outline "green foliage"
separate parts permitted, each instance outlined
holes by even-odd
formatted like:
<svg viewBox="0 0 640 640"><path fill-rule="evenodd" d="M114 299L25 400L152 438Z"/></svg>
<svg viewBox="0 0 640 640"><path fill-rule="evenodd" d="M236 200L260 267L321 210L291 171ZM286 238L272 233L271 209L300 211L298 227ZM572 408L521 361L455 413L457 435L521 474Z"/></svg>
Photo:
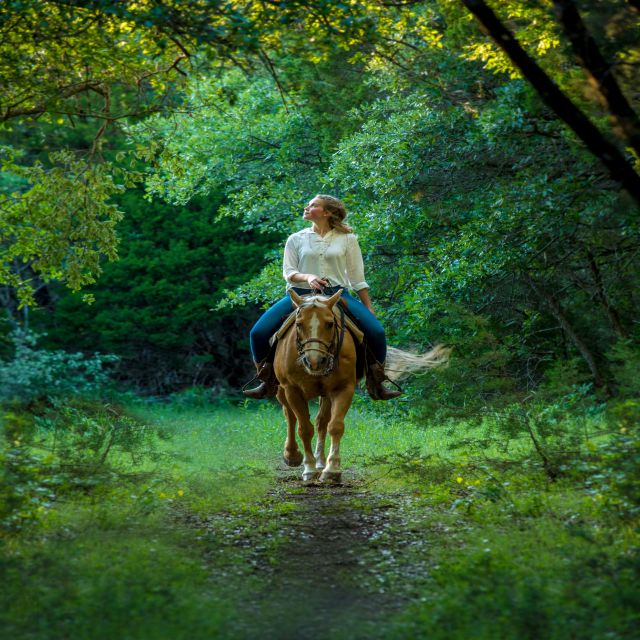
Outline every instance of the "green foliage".
<svg viewBox="0 0 640 640"><path fill-rule="evenodd" d="M0 598L0 624L13 638L29 636L38 640L51 640L65 636L85 640L104 640L125 634L130 638L174 639L192 637L230 637L226 621L233 599L219 591L212 597L210 575L198 554L197 541L189 535L190 547L185 544L185 536L178 533L167 523L148 518L141 529L113 501L111 512L120 516L120 522L106 522L102 512L97 513L84 505L57 526L52 524L48 530L51 540L43 539L21 547L9 555L3 555L0 566L5 582Z"/></svg>
<svg viewBox="0 0 640 640"><path fill-rule="evenodd" d="M231 317L228 307L273 301L283 291L279 270L281 241L297 227L301 203L320 190L345 197L364 252L374 300L391 339L402 344L451 343L458 359L439 385L449 407L476 407L498 398L502 405L537 388L551 362L579 357L592 382L616 389L615 373L604 357L620 337L629 336L638 301L628 293L638 287L638 212L564 127L479 29L464 6L449 2L383 4L375 2L214 3L216 11L208 12L201 3L163 1L153 7L94 2L80 8L49 3L11 3L6 10L22 17L11 28L7 44L23 37L24 64L4 70L24 97L25 109L34 109L41 95L26 70L35 65L33 38L23 30L40 20L41 45L50 55L50 70L41 87L49 91L39 130L46 141L30 139L18 120L4 138L13 146L28 146L22 167L12 159L1 183L17 195L7 210L45 211L55 223L45 239L53 246L39 264L39 255L16 243L5 265L4 278L14 288L31 281L38 295L20 294L53 310L51 290L36 279L66 278L73 288L88 285L101 268L100 255L115 256L115 202L136 222L118 223L126 248L127 268L113 267L95 291L104 297L99 310L85 311L78 299L63 294L49 335L63 345L62 326L74 327L88 350L92 341L140 366L126 369L143 387L161 393L193 384L229 381L234 387L242 374L229 355L236 347L223 339L218 320ZM597 123L614 134L547 4L505 2L496 8L520 41ZM637 84L635 20L623 0L608 4L585 2L581 10L625 91ZM80 104L64 91L64 64L77 74L82 51L95 78L74 131L51 122L52 112ZM125 143L114 128L91 139L92 116L105 113L107 99L133 118L120 118L136 158L120 153ZM76 228L68 219L80 200L43 197L70 189L70 179L84 179L83 166L95 177L82 193L95 217ZM154 217L135 192L116 194L119 184L129 185L145 170L149 193L176 205L174 209L154 202ZM45 158L42 150L67 146L90 152L71 161L69 153ZM246 252L226 234L236 224L253 247ZM82 237L72 244L53 231L61 226ZM120 299L115 326L107 321L117 293ZM87 27L75 33L61 26L67 18ZM25 191L30 172L45 186ZM187 274L187 264L204 264L206 252L211 265ZM153 269L142 259L149 250L159 258ZM245 335L252 316L230 330ZM213 262L225 273L212 283ZM75 52L64 59L63 42ZM216 316L212 333L205 325Z"/></svg>
<svg viewBox="0 0 640 640"><path fill-rule="evenodd" d="M255 50L255 24L230 3L216 3L220 11L212 11L211 3L162 1L151 6L97 0L77 5L46 1L7 2L0 9L0 18L5 28L0 50L0 76L3 88L0 100L0 122L13 122L21 133L26 120L36 131L37 147L51 146L56 150L46 159L18 164L13 150L0 146L3 176L0 197L0 284L12 288L21 305L34 305L38 280L64 282L75 291L93 282L101 272L100 258L115 259L117 246L115 227L122 213L111 201L111 197L138 181L137 166L123 164L125 154L109 150L106 136L118 121L176 107L181 102L180 79L186 75L179 64L189 65L190 48L198 42L221 57L237 47ZM86 133L84 139L67 147L77 125ZM29 130L16 141L21 147L33 131ZM102 154L107 149L115 162L106 161ZM11 137L11 128L7 125L2 138ZM21 179L19 190L11 189ZM59 135L66 126L67 135Z"/></svg>
<svg viewBox="0 0 640 640"><path fill-rule="evenodd" d="M551 482L572 471L574 465L593 450L594 441L598 441L608 432L603 422L607 405L598 401L594 395L591 385L584 383L575 362L561 361L547 371L546 379L535 392L524 398L515 398L505 402L493 401L486 407L460 413L466 417L466 424L476 425L477 431L472 435L463 435L458 428L459 438L453 448L476 452L479 456L488 448L495 449L504 455L510 455L524 463L541 469Z"/></svg>
<svg viewBox="0 0 640 640"><path fill-rule="evenodd" d="M159 438L167 438L165 433L116 405L93 400L69 398L25 405L17 403L8 404L2 420L4 446L0 454L0 529L14 533L39 522L58 501L77 492L87 493L102 490L126 477L129 468L139 467L147 461L158 461L162 455L157 445Z"/></svg>
<svg viewBox="0 0 640 640"><path fill-rule="evenodd" d="M301 105L288 108L271 80L259 77L249 80L237 72L229 72L220 79L197 82L188 97L194 110L170 119L155 116L131 128L129 133L140 154L147 159L155 158L159 169L148 176L147 185L150 194L159 195L176 204L184 204L194 197L213 192L225 193L230 200L221 211L244 221L245 227L280 231L291 228L294 210L318 187L323 161L323 140L330 132L313 128L310 110ZM165 141L160 147L158 139Z"/></svg>
<svg viewBox="0 0 640 640"><path fill-rule="evenodd" d="M422 596L422 602L411 605L393 631L393 638L477 638L483 640L499 637L511 640L545 638L560 640L569 637L603 639L611 637L632 638L634 625L631 607L638 597L637 582L637 558L622 555L611 557L601 552L599 548L557 529L552 533L541 525L528 531L529 527L511 531L507 535L484 530L474 532L476 536L483 536L481 542L473 540L466 550L457 550L432 572L432 584ZM610 589L610 575L616 575L616 589Z"/></svg>
<svg viewBox="0 0 640 640"><path fill-rule="evenodd" d="M273 256L270 262L253 278L232 290L225 290L225 296L218 304L218 309L224 309L232 307L242 307L250 304L266 306L282 297L284 290L282 282L282 258L279 251L277 256Z"/></svg>
<svg viewBox="0 0 640 640"><path fill-rule="evenodd" d="M51 505L56 496L55 491L55 481L48 472L44 456L33 452L23 439L25 433L31 430L30 420L24 415L9 414L4 417L5 429L0 456L0 533L19 532L36 523Z"/></svg>
<svg viewBox="0 0 640 640"><path fill-rule="evenodd" d="M612 432L610 437L592 444L588 455L585 459L575 461L573 470L579 478L584 478L590 493L608 514L624 520L634 522L640 515L640 402L636 400L625 400L613 404L607 411L607 417Z"/></svg>
<svg viewBox="0 0 640 640"><path fill-rule="evenodd" d="M94 164L75 158L71 152L59 152L50 156L52 166L46 167L39 163L30 167L16 164L11 149L0 147L3 171L22 179L27 186L19 191L0 193L0 222L3 249L0 264L0 283L14 287L21 304L34 305L35 276L48 280L57 279L76 291L91 282L101 273L100 260L103 255L115 260L117 243L115 228L123 213L109 201L114 194L122 192L125 188L114 181L115 168L109 164ZM126 179L129 186L133 185L133 178L130 174Z"/></svg>
<svg viewBox="0 0 640 640"><path fill-rule="evenodd" d="M125 2L85 2L81 5L70 5L49 1L37 2L30 0L3 3L1 14L7 25L2 45L0 74L7 82L1 105L2 118L47 114L63 120L67 112L71 118L79 111L105 110L108 115L111 108L127 108L127 101L115 100L116 104L109 104L109 93L117 83L134 84L139 81L144 106L149 106L149 92L166 82L166 69L180 53L179 45L154 25L170 20L171 2L158 7L159 11Z"/></svg>
<svg viewBox="0 0 640 640"><path fill-rule="evenodd" d="M411 340L415 334L435 342L446 336L449 343L454 346L449 363L445 368L435 370L408 383L415 398L413 414L418 421L454 417L475 421L479 420L488 407L498 409L523 397L512 363L514 355L510 345L500 338L499 329L491 319L470 313L463 305L450 304L437 315L431 315L429 324L425 327L419 320L429 311L415 297L407 308L403 300L389 309L389 321L398 340ZM402 309L407 309L410 315L401 317ZM414 347L418 351L427 349Z"/></svg>
<svg viewBox="0 0 640 640"><path fill-rule="evenodd" d="M55 402L40 415L35 418L35 428L45 442L51 442L50 451L64 461L64 465L71 465L79 467L98 468L111 462L110 456L126 455L133 466L140 465L144 459L157 459L156 441L158 436L165 435L136 417L128 414L120 407L88 401L75 400L72 404L65 402Z"/></svg>
<svg viewBox="0 0 640 640"><path fill-rule="evenodd" d="M616 342L608 354L608 358L614 377L616 384L616 394L622 400L627 399L631 399L640 397L640 380L638 374L640 367L640 350L637 345L631 339L623 339Z"/></svg>
<svg viewBox="0 0 640 640"><path fill-rule="evenodd" d="M286 107L276 90L261 80L230 74L191 91L193 105L213 100L215 104L171 120L159 118L134 130L145 154L163 131L174 136L155 153L158 163L148 183L153 192L178 200L203 191L222 188L230 200L223 210L253 228L275 228L282 236L296 228L292 215L266 214L283 201L294 205L321 187L343 196L351 209L350 218L360 236L372 290L392 339L420 343L442 341L455 346L459 367L446 373L456 391L445 403L467 407L514 392L518 387L536 387L548 362L568 348L557 319L561 312L572 329L569 357L592 350L596 362L616 337L605 316L614 309L626 324L633 314L625 288L636 280L634 243L626 240L638 224L614 190L592 185L596 167L541 105L532 90L521 80L506 81L489 93L474 95L472 102L444 101L449 92L470 92L473 61L467 61L467 77L459 66L443 76L442 90L388 85L393 70L371 72L371 85L336 128L326 129L326 113L314 103L305 101L311 90L301 92L295 106ZM258 275L226 295L219 308L273 300L281 293L278 251ZM304 65L293 67L284 62L289 81L305 77ZM631 260L623 266L612 251L623 251ZM437 50L442 64L452 54ZM558 290L562 294L556 306L551 305ZM313 133L300 138L304 126ZM473 383L486 380L481 391Z"/></svg>
<svg viewBox="0 0 640 640"><path fill-rule="evenodd" d="M4 587L0 594L0 623L14 635L46 639L66 635L95 638L95 619L101 618L99 637L115 637L125 629L133 637L235 636L255 627L246 618L246 601L256 602L254 618L261 634L282 634L281 607L284 600L290 612L310 600L307 586L296 592L273 590L273 576L297 570L292 561L292 545L303 545L300 523L312 515L355 527L355 547L341 547L335 561L352 562L347 572L331 572L332 585L349 596L348 608L336 605L352 622L364 619L356 634L339 622L345 637L412 638L565 638L567 629L577 638L634 637L638 593L637 535L634 519L616 519L581 476L566 476L551 483L511 452L504 454L489 445L480 456L446 452L447 426L436 420L426 428L357 403L343 440L343 460L349 469L348 484L340 488L300 487L295 479L299 471L277 471L273 464L283 443L282 416L276 406L192 406L146 402L138 405L147 425L174 434L170 441L157 443L173 463L162 468L136 467L137 473L128 473L127 456L109 454L114 481L59 493L40 518L40 527L9 538L10 552L1 557ZM381 591L382 618L371 623L371 597ZM311 568L328 560L311 552L305 559ZM407 606L387 609L389 591ZM358 594L365 600L364 613L351 605ZM74 410L87 414L89 408L73 404Z"/></svg>
<svg viewBox="0 0 640 640"><path fill-rule="evenodd" d="M272 234L238 230L238 221L228 217L216 217L223 199L220 193L196 200L185 206L173 206L160 202L148 203L140 192L130 191L119 201L127 216L121 223L122 238L119 261L105 265L104 276L87 290L95 300L91 306L84 304L79 295L60 297L51 316L45 312L32 313L32 322L47 331L50 346L114 353L122 361L116 373L121 380L152 393L168 393L199 384L226 388L238 385L250 360L248 352L248 331L257 314L250 311L236 312L214 310L226 288L233 288L261 269L274 241Z"/></svg>
<svg viewBox="0 0 640 640"><path fill-rule="evenodd" d="M95 355L88 357L81 353L70 353L62 350L52 351L37 347L38 336L32 332L19 329L9 335L13 348L13 354L5 359L0 359L0 402L15 401L27 404L42 397L64 397L76 394L90 394L105 388L109 382L109 372L107 366L117 361L117 357L110 355Z"/></svg>

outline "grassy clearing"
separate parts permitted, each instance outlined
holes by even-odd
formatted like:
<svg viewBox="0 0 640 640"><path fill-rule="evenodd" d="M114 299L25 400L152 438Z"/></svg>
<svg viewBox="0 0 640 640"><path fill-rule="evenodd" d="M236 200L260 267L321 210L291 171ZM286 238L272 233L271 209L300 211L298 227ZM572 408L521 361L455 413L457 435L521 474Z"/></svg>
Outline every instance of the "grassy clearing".
<svg viewBox="0 0 640 640"><path fill-rule="evenodd" d="M297 481L298 469L283 477L280 459L284 438L284 423L278 406L264 403L194 407L161 404L132 406L131 412L170 436L154 444L155 456L135 458L125 452L115 452L112 463L119 474L102 476L100 483L62 490L50 508L43 509L36 526L3 540L0 628L7 637L40 640L59 638L250 638L260 629L261 638L282 637L282 615L288 616L287 629L301 637L296 621L313 614L314 605L304 593L288 593L286 582L297 579L299 569L282 563L318 506L367 526L355 548L341 550L354 561L339 579L375 597L394 599L381 625L374 614L334 608L345 621L331 633L337 637L398 638L578 638L635 638L640 600L637 522L616 517L606 494L594 492L585 478L566 475L551 483L535 456L523 461L520 454L530 445L524 440L513 440L505 450L496 440L481 447L451 448L462 437L482 442L483 430L462 425L414 426L397 407L376 407L376 412L358 398L352 411L343 445L343 460L354 492L338 500L330 490L310 495Z"/></svg>

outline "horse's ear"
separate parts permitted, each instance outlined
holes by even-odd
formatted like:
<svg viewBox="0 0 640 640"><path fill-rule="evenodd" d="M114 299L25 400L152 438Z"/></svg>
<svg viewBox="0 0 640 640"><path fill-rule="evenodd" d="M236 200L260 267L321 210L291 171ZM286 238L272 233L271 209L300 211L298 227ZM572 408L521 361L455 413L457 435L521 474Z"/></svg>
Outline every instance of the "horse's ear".
<svg viewBox="0 0 640 640"><path fill-rule="evenodd" d="M337 303L341 296L343 292L343 289L340 289L327 300L326 303L329 307L329 308L333 308L333 306Z"/></svg>
<svg viewBox="0 0 640 640"><path fill-rule="evenodd" d="M289 289L289 294L293 302L296 307L300 307L303 302L303 298L299 295L292 289Z"/></svg>

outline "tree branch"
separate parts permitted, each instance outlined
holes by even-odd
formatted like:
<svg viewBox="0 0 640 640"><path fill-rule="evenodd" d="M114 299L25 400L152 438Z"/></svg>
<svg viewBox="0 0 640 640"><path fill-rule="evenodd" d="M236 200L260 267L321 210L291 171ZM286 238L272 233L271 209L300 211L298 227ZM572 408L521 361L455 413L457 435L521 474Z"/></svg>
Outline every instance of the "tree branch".
<svg viewBox="0 0 640 640"><path fill-rule="evenodd" d="M613 121L616 134L640 156L640 119L623 93L612 72L612 65L605 60L596 42L589 32L573 0L552 0L564 31L571 43L576 55L586 70L592 84L604 99Z"/></svg>
<svg viewBox="0 0 640 640"><path fill-rule="evenodd" d="M280 81L275 68L271 60L265 51L259 47L258 52L260 56L277 86L286 113L288 114L289 112L286 96L284 89Z"/></svg>
<svg viewBox="0 0 640 640"><path fill-rule="evenodd" d="M84 92L90 91L94 91L103 95L103 91L99 82L93 81L88 81L81 83L72 85L63 89L55 96L50 97L49 99L29 107L21 107L13 106L6 109L0 115L0 121L5 121L15 117L34 115L39 115L47 111L47 102L54 100L65 99Z"/></svg>
<svg viewBox="0 0 640 640"><path fill-rule="evenodd" d="M536 90L542 99L574 132L584 143L589 150L607 167L612 178L623 186L640 205L640 176L617 147L610 143L586 115L568 98L535 61L524 50L518 41L500 20L484 0L461 0L489 34L504 51Z"/></svg>
<svg viewBox="0 0 640 640"><path fill-rule="evenodd" d="M592 352L575 330L565 314L560 304L554 296L545 290L544 286L539 286L526 272L523 276L525 281L539 300L546 305L553 316L580 353L590 369L596 387L602 387L604 382L595 358Z"/></svg>
<svg viewBox="0 0 640 640"><path fill-rule="evenodd" d="M593 281L596 287L596 296L605 310L613 328L622 338L629 337L621 321L620 316L617 310L612 304L606 291L601 272L595 257L591 251L587 249L587 258Z"/></svg>

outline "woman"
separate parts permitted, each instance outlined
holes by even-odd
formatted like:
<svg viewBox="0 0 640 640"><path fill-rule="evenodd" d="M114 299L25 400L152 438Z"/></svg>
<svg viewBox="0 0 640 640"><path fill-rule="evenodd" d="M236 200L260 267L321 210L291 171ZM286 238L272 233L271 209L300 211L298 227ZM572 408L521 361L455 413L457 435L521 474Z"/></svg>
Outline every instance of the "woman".
<svg viewBox="0 0 640 640"><path fill-rule="evenodd" d="M375 316L364 276L364 266L358 242L350 227L344 223L347 209L339 199L328 195L316 195L304 209L303 219L313 222L311 226L290 236L285 244L283 273L288 290L292 288L301 295L317 292L331 295L341 288L349 310L365 335L372 358L368 358L366 375L368 392L373 399L387 400L399 396L401 392L387 389L382 385L386 378L383 365L386 355L386 340L383 327ZM245 396L256 399L275 396L278 385L269 356L270 352L269 339L294 308L291 298L287 295L264 313L251 330L250 337L251 350L261 384L255 389L244 391ZM358 300L346 292L352 288L358 295Z"/></svg>

